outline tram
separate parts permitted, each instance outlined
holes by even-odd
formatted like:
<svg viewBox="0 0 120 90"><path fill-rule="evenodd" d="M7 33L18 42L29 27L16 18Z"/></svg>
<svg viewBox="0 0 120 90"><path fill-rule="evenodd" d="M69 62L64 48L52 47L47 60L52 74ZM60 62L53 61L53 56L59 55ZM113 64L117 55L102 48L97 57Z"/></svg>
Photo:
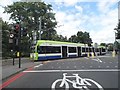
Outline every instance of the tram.
<svg viewBox="0 0 120 90"><path fill-rule="evenodd" d="M106 54L106 50L105 47L101 46L97 47L99 48L95 48L92 46L90 47L86 44L78 43L62 42L58 41L42 40L38 40L36 45L35 46L35 51L33 56L34 60L39 61L48 60L57 59L64 58L79 57L87 56L88 54L91 55L92 55L92 53L95 55L102 55Z"/></svg>

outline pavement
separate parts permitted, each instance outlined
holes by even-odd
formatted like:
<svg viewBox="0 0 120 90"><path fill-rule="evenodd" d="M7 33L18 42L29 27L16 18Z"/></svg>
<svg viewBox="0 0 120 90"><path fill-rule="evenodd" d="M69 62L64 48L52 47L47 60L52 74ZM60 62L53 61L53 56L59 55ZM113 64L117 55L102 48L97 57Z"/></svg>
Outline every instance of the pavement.
<svg viewBox="0 0 120 90"><path fill-rule="evenodd" d="M38 64L38 63L37 63L33 61L28 58L21 58L21 68L19 68L19 59L17 58L15 58L15 63L13 66L13 60L11 59L2 60L2 68L1 66L2 70L2 81L4 81L8 79L10 77L28 68ZM38 62L40 63L42 62ZM1 80L0 79L0 81L1 81Z"/></svg>

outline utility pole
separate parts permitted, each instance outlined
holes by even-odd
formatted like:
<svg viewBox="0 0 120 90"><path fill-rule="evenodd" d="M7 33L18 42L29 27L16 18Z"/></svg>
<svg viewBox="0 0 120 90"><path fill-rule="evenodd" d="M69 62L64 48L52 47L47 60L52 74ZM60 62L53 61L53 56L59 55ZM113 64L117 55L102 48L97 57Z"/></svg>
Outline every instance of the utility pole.
<svg viewBox="0 0 120 90"><path fill-rule="evenodd" d="M20 26L18 39L19 43L18 41L19 51L19 68L21 68L21 24Z"/></svg>
<svg viewBox="0 0 120 90"><path fill-rule="evenodd" d="M41 40L41 20L42 20L40 16L39 23L39 40Z"/></svg>

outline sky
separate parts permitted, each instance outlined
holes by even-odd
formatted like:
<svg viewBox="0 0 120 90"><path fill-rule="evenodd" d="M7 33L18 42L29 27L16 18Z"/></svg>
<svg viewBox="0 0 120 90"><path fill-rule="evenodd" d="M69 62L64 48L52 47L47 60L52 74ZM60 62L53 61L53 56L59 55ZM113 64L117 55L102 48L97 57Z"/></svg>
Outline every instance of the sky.
<svg viewBox="0 0 120 90"><path fill-rule="evenodd" d="M58 27L56 29L57 33L67 37L68 38L72 35L78 34L77 33L78 31L89 32L90 36L92 39L93 43L99 43L97 44L104 43L113 43L115 40L115 32L114 28L117 26L118 22L118 0L42 0L52 5L53 11L55 14L56 19L58 23ZM10 15L8 14L3 14L4 9L1 6L6 6L11 4L15 1L20 1L18 0L2 0L0 3L0 10L0 14L3 19L3 20L7 21L12 22L12 20L9 20ZM38 1L40 0L35 0Z"/></svg>

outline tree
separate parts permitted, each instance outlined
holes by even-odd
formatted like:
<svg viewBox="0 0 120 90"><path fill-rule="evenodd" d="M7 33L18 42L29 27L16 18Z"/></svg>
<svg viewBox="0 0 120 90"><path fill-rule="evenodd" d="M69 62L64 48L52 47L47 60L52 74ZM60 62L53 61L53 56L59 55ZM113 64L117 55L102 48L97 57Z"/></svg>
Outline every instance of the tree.
<svg viewBox="0 0 120 90"><path fill-rule="evenodd" d="M22 40L21 43L22 47L26 47L23 49L22 48L22 52L29 53L30 49L29 49L31 44L29 43L32 42L33 37L32 31L35 31L37 34L37 39L39 39L39 33L42 33L37 31L39 30L39 25L41 21L42 31L43 32L42 35L42 39L46 39L53 40L55 33L56 35L56 30L54 28L56 27L57 23L55 17L55 13L52 12L52 6L49 4L47 4L43 2L15 2L11 5L8 5L5 9L4 13L9 13L11 15L10 18L11 19L14 21L18 22L19 20L20 24L21 28L22 28L26 27L28 31L27 32L29 37L22 37L21 40ZM32 39L30 39L31 37Z"/></svg>
<svg viewBox="0 0 120 90"><path fill-rule="evenodd" d="M120 18L118 24L117 28L113 29L117 31L117 33L115 33L116 42L115 40L114 44L116 49L119 50L120 50L120 42L118 41L120 38Z"/></svg>
<svg viewBox="0 0 120 90"><path fill-rule="evenodd" d="M2 58L5 58L10 56L10 51L11 47L10 49L9 38L9 33L11 29L8 23L9 22L4 22L1 18L0 22L1 20L2 32Z"/></svg>
<svg viewBox="0 0 120 90"><path fill-rule="evenodd" d="M69 39L70 42L80 43L89 44L87 45L91 46L92 40L90 37L89 33L87 32L78 31L77 34L78 35L72 35Z"/></svg>
<svg viewBox="0 0 120 90"><path fill-rule="evenodd" d="M49 4L47 4L43 2L14 2L13 5L11 5L7 6L4 12L4 13L8 13L11 14L10 19L11 19L17 22L18 21L20 21L22 25L22 27L27 27L29 31L28 33L31 34L32 32L32 30L36 30L37 31L39 27L40 17L41 19L42 28L44 33L42 34L49 33L50 33L50 36L53 32L54 34L54 29L57 24L55 17L55 15L52 11L52 6ZM52 30L49 30L50 29Z"/></svg>
<svg viewBox="0 0 120 90"><path fill-rule="evenodd" d="M71 42L77 43L78 41L77 40L77 36L76 35L72 35L69 39L70 43Z"/></svg>
<svg viewBox="0 0 120 90"><path fill-rule="evenodd" d="M101 43L100 45L102 46L106 46L106 43Z"/></svg>
<svg viewBox="0 0 120 90"><path fill-rule="evenodd" d="M108 50L109 51L113 51L114 47L113 43L109 43L107 44Z"/></svg>

